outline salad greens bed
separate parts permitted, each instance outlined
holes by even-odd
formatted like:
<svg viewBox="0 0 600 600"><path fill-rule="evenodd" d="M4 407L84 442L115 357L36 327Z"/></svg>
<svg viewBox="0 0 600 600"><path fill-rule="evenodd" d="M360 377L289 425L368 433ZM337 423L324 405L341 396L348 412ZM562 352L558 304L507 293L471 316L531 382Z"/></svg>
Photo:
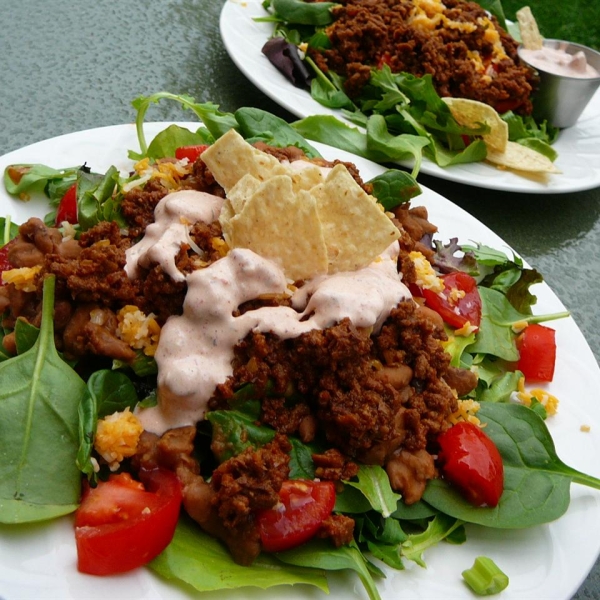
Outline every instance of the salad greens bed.
<svg viewBox="0 0 600 600"><path fill-rule="evenodd" d="M431 75L416 77L407 73L392 73L388 65L372 68L370 81L358 98L351 100L343 90L344 79L333 71L323 72L308 55L298 48L326 49L331 45L324 28L334 21L330 10L338 5L333 2L306 2L302 0L264 0L263 5L270 15L255 20L274 23L273 38L262 48L266 56L295 86L309 88L312 98L325 107L340 111L346 121L361 127L356 128L330 115L312 115L292 125L303 137L335 146L376 162L410 161L414 163L412 173L415 177L419 171L423 155L441 167L485 160L487 153L486 146L481 139L467 137L488 133L489 127L483 123L477 130L459 125L434 88ZM509 140L526 146L554 161L558 155L551 145L557 139L559 131L545 122L539 124L531 117L522 117L509 111L500 116L509 126ZM479 4L495 16L503 27L508 28L500 0L479 0ZM518 37L518 30L511 33Z"/></svg>
<svg viewBox="0 0 600 600"><path fill-rule="evenodd" d="M337 498L335 510L353 516L357 525L353 544L336 549L322 540L314 540L298 548L271 555L263 555L250 567L236 566L225 549L186 517L181 518L171 545L148 566L164 577L182 581L203 592L252 585L262 587L303 582L327 591L326 571L351 569L357 573L371 599L380 598L375 581L385 576L380 564L402 570L407 560L425 566L425 550L442 541L459 545L466 540L465 524L474 523L493 528L525 528L558 519L568 508L572 482L600 489L600 480L568 467L559 459L544 421L545 411L541 404L531 408L508 402L522 375L509 369L518 356L513 325L524 321L531 323L563 317L569 313L535 316L531 312L536 300L529 287L542 280L540 273L525 267L520 259L482 245L460 245L453 239L446 245L435 242L435 266L442 272L454 267L476 276L484 309L479 333L459 338L448 329L453 364L477 368L481 381L470 397L482 403L477 415L501 453L505 472L505 489L497 508L473 507L442 478L429 482L422 500L408 507L392 489L382 467L362 465L356 480L348 481ZM131 365L120 363L81 376L59 356L53 342L54 278L44 281L43 316L40 329L19 320L15 330L18 356L0 355L0 522L9 523L44 521L75 511L78 503L82 473L93 480L96 476L91 461L96 420L141 402L147 407L155 403L156 364L142 353ZM172 157L179 146L210 143L233 127L249 141L261 140L275 146L297 145L313 158L319 154L290 124L264 111L245 107L233 113L221 113L216 105L164 92L134 100L141 152L129 152L131 159ZM35 164L17 185L5 173L4 182L9 194L46 192L54 209L46 220L53 224L56 206L66 189L77 179L81 215L78 233L107 218L121 223L120 204L126 179L113 166L104 174L95 174L86 168L53 169ZM228 440L227 450L234 455L249 446L260 447L272 439L275 431L257 424L260 407L249 384L238 391L231 410L210 412L198 428L208 441L213 434ZM178 101L203 122L195 133L171 124L147 145L142 125L149 106L165 98ZM375 197L389 210L421 193L412 177L402 171L389 171L373 180ZM292 439L291 478L314 478L312 455L318 448ZM17 234L16 226L7 218L0 220L4 244ZM500 578L486 561L474 571L490 573L492 590ZM0 330L0 339L9 332Z"/></svg>

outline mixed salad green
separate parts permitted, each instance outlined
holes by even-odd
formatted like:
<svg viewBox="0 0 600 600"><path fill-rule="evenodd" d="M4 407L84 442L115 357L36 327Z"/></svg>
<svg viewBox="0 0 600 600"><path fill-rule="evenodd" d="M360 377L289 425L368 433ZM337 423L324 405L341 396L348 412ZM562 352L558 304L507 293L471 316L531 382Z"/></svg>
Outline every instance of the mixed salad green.
<svg viewBox="0 0 600 600"><path fill-rule="evenodd" d="M331 70L324 72L307 53L307 49L327 49L332 45L324 29L334 21L331 10L338 5L333 2L306 2L302 0L266 0L263 5L269 15L256 21L274 23L273 35L263 49L264 55L298 87L306 87L313 99L326 107L340 112L344 120L328 115L311 115L292 125L306 138L330 144L376 162L408 161L413 164L412 175L417 176L423 155L441 167L481 161L487 157L487 149L480 136L489 132L489 126L484 123L475 128L460 125L435 90L431 74L419 77L403 72L394 74L386 63L372 68L369 83L357 98L350 99L344 90L344 78ZM524 117L509 110L500 116L509 126L509 140L534 150L553 162L558 155L552 146L560 131L546 122L538 123L530 116ZM507 28L501 2L483 0L478 3L497 18L502 27ZM512 29L513 36L518 36L518 30Z"/></svg>
<svg viewBox="0 0 600 600"><path fill-rule="evenodd" d="M458 545L466 541L465 523L502 529L530 527L558 519L568 508L572 482L600 489L600 480L566 466L556 454L552 438L544 422L546 408L535 402L529 407L511 402L523 376L514 366L519 359L518 332L527 325L562 317L568 313L540 316L531 314L536 300L529 287L543 279L539 273L525 266L519 258L482 245L462 245L452 239L447 245L434 241L434 266L440 274L459 271L475 277L481 302L481 320L478 331L456 336L457 327L446 325L453 364L478 371L479 384L469 397L480 404L476 415L501 454L504 470L504 491L496 507L475 507L444 479L431 479L420 502L408 506L391 487L384 468L362 464L358 473L336 496L334 512L351 515L356 521L354 542L336 549L321 539L272 555L262 553L250 568L236 565L223 547L183 515L178 522L171 544L148 565L163 577L185 582L201 592L253 585L264 588L282 584L306 583L327 591L326 572L350 569L357 573L371 599L379 598L376 581L385 576L380 564L402 570L408 560L425 567L425 550L442 541ZM116 361L109 367L84 373L58 355L53 338L54 278L44 279L42 319L39 329L19 318L13 331L0 330L0 339L14 333L17 355L0 351L0 517L0 522L13 524L48 520L77 510L83 477L93 483L108 473L94 467L93 444L97 420L117 411L155 404L156 363L140 352L130 364ZM249 141L262 141L277 147L296 145L312 157L320 155L291 125L259 109L243 108L233 113L223 113L212 103L196 103L192 97L160 93L135 100L140 151L128 153L135 160L173 157L179 147L212 143L233 127ZM77 236L102 220L124 222L120 209L124 186L139 175L124 177L113 167L103 174L91 173L88 167L58 170L31 164L17 183L9 166L4 175L6 190L16 196L44 191L53 207L46 220L54 226L57 210L68 189L77 181L77 222L70 234ZM203 435L227 440L227 450L235 455L248 447L260 447L274 439L275 431L257 423L260 410L250 385L237 391L232 410L210 412L202 427ZM179 101L203 122L195 133L172 124L147 144L143 130L144 117L151 104L166 98ZM373 180L375 197L389 210L415 197L421 190L410 176L400 171L391 171ZM317 449L292 438L291 479L313 479L314 467L311 456ZM499 591L507 581L485 560L467 577L479 582L480 590ZM16 225L7 218L0 220L3 247L17 234ZM0 247L0 270L10 269L3 260Z"/></svg>

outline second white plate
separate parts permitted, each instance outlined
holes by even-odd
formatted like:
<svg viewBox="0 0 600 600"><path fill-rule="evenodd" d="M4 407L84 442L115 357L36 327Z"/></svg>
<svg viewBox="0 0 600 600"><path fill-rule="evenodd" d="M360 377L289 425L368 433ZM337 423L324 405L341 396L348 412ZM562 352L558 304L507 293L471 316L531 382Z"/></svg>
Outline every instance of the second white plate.
<svg viewBox="0 0 600 600"><path fill-rule="evenodd" d="M554 146L559 154L556 164L562 173L541 180L524 176L483 163L474 163L443 168L424 158L421 172L443 179L484 188L516 192L543 194L575 192L600 187L600 89L594 97L575 126L562 131L559 139ZM301 118L317 114L330 114L342 119L341 112L328 109L314 100L307 91L293 86L269 61L260 50L272 33L272 23L255 22L254 17L263 17L268 15L262 7L262 0L227 0L221 13L220 24L221 35L227 51L234 62L247 78L268 96L287 110Z"/></svg>

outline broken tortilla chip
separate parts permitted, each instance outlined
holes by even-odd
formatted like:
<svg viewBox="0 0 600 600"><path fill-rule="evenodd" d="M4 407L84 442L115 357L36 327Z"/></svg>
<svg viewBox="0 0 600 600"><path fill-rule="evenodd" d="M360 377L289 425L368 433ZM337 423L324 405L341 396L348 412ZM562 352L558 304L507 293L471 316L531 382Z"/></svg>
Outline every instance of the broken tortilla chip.
<svg viewBox="0 0 600 600"><path fill-rule="evenodd" d="M323 229L323 234L327 248L328 262L328 272L350 271L367 266L393 242L400 237L401 234L373 197L368 195L357 183L343 164L338 164L332 169L324 183L311 190L317 201L317 209Z"/></svg>
<svg viewBox="0 0 600 600"><path fill-rule="evenodd" d="M541 35L536 21L529 6L525 6L518 10L516 14L519 26L522 44L524 48L534 50L540 50L543 46L543 38Z"/></svg>
<svg viewBox="0 0 600 600"><path fill-rule="evenodd" d="M498 166L520 171L539 173L561 173L561 171L545 156L529 148L515 142L508 142L505 152L488 151L486 160Z"/></svg>
<svg viewBox="0 0 600 600"><path fill-rule="evenodd" d="M246 174L251 175L260 181L264 181L275 175L282 175L288 173L287 168L274 157L259 150L247 143L237 131L231 129L202 153L202 160L208 167L218 183L223 187L226 193Z"/></svg>
<svg viewBox="0 0 600 600"><path fill-rule="evenodd" d="M449 98L447 97L442 99L449 107L452 115L459 124L466 127L475 128L480 124L487 124L490 128L490 132L481 136L487 148L499 152L503 152L507 146L508 138L508 125L500 116L496 110L487 104L473 100L461 98Z"/></svg>
<svg viewBox="0 0 600 600"><path fill-rule="evenodd" d="M278 175L262 183L258 189L244 204L242 211L231 219L231 247L239 247L248 248L258 254L279 264L289 278L295 281L312 277L327 272L327 251L314 197L294 194L291 177L284 175Z"/></svg>

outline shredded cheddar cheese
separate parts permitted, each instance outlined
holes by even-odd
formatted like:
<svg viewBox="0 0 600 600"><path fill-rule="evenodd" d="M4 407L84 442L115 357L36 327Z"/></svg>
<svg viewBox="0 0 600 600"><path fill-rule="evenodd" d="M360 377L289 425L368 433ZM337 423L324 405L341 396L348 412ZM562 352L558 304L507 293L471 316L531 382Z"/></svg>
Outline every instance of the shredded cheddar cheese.
<svg viewBox="0 0 600 600"><path fill-rule="evenodd" d="M526 406L531 406L532 400L534 399L544 407L548 416L552 416L556 414L558 409L559 401L556 397L552 395L545 390L540 388L535 388L528 391L525 388L525 380L523 376L519 379L517 392L512 395L511 399Z"/></svg>
<svg viewBox="0 0 600 600"><path fill-rule="evenodd" d="M33 267L25 267L12 269L2 272L2 281L6 284L13 284L17 290L27 292L34 292L37 286L36 281L36 276L40 271L43 265L37 265Z"/></svg>
<svg viewBox="0 0 600 600"><path fill-rule="evenodd" d="M121 412L116 412L98 421L94 442L94 448L109 465L111 471L117 470L122 459L135 455L140 435L143 431L143 427L135 415L128 408Z"/></svg>
<svg viewBox="0 0 600 600"><path fill-rule="evenodd" d="M458 399L458 409L450 415L449 420L453 425L461 421L465 421L481 427L483 427L479 419L476 415L480 408L479 402L470 399L462 400Z"/></svg>
<svg viewBox="0 0 600 600"><path fill-rule="evenodd" d="M157 348L160 336L160 327L157 322L153 313L146 315L135 306L131 305L126 305L117 313L118 324L116 333L118 337L135 349L142 349L147 356L154 356Z"/></svg>
<svg viewBox="0 0 600 600"><path fill-rule="evenodd" d="M439 293L444 290L444 283L436 274L431 265L424 255L420 252L416 251L409 252L409 257L412 261L415 267L416 273L416 283L419 287Z"/></svg>

